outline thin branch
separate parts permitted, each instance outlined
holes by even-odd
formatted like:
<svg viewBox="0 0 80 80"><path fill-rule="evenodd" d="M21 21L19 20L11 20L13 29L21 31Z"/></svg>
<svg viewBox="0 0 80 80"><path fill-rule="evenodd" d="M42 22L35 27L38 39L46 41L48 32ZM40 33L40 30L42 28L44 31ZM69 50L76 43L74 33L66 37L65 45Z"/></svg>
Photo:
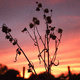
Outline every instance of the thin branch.
<svg viewBox="0 0 80 80"><path fill-rule="evenodd" d="M46 48L46 47L43 41L41 36L40 35L39 31L38 30L36 26L36 30L40 38L40 39L42 42L45 48Z"/></svg>
<svg viewBox="0 0 80 80"><path fill-rule="evenodd" d="M17 42L16 43L16 44L25 57L31 66L29 67L32 67L33 70L36 75L36 72L33 65L31 63L26 55ZM12 38L15 42L15 38L14 40L12 36L9 32L9 34ZM17 55L16 53L15 61L17 61Z"/></svg>
<svg viewBox="0 0 80 80"><path fill-rule="evenodd" d="M45 38L44 43L46 47L46 36L45 34ZM44 52L44 62L45 60L45 50ZM46 70L46 67L44 63L45 68ZM44 48L45 48L45 47L44 46Z"/></svg>
<svg viewBox="0 0 80 80"><path fill-rule="evenodd" d="M16 53L15 61L14 62L18 61L17 60L17 55L19 54Z"/></svg>
<svg viewBox="0 0 80 80"><path fill-rule="evenodd" d="M57 43L56 39L55 42L55 52L51 61L54 63L55 62L58 49L58 45L59 46L62 35L62 32L60 35L60 39L57 40L60 42Z"/></svg>
<svg viewBox="0 0 80 80"><path fill-rule="evenodd" d="M32 40L35 42L35 40L31 35L27 29L27 32Z"/></svg>
<svg viewBox="0 0 80 80"><path fill-rule="evenodd" d="M37 45L39 53L40 53L40 50L37 38L35 32L35 26L34 29L34 34Z"/></svg>
<svg viewBox="0 0 80 80"><path fill-rule="evenodd" d="M43 61L45 65L45 70L47 66L48 69L48 67L45 61L42 57L43 56L40 56Z"/></svg>

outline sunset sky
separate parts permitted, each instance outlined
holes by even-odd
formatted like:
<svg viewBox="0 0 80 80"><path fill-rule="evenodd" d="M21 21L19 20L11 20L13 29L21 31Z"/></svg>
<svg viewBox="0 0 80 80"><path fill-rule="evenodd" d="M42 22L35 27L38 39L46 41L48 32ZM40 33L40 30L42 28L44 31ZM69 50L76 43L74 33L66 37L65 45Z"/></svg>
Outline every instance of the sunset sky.
<svg viewBox="0 0 80 80"><path fill-rule="evenodd" d="M53 10L52 17L53 22L52 23L51 25L56 27L56 29L61 28L63 29L63 33L60 45L59 46L57 56L57 61L58 59L60 63L58 67L54 66L52 68L52 74L57 75L61 74L62 73L67 73L67 66L70 66L73 73L80 73L80 0L0 0L0 26L1 28L4 22L12 31L11 32L11 33L13 37L17 39L19 44L26 54L30 61L32 61L34 65L36 72L39 73L45 71L43 61L40 65L37 55L38 57L38 52L37 47L34 46L34 42L31 39L28 34L24 33L21 32L24 27L26 27L32 34L32 30L29 27L29 23L32 22L32 18L34 17L38 17L41 22L40 21L40 26L38 26L39 31L40 29L40 35L41 33L44 40L44 32L43 27L45 27L45 23L42 16L43 16L43 12L36 12L36 8L37 6L36 1L42 3L43 7L44 8L48 8ZM19 70L22 74L22 69L24 65L27 71L28 67L28 63L22 53L18 58L17 62L14 62L15 59L17 46L13 46L6 38L5 40L5 36L0 27L0 63L8 66L8 68L13 68ZM49 45L51 45L51 49L50 56L54 55L53 54L54 48L54 42ZM26 72L26 77L30 76L28 75L30 74Z"/></svg>

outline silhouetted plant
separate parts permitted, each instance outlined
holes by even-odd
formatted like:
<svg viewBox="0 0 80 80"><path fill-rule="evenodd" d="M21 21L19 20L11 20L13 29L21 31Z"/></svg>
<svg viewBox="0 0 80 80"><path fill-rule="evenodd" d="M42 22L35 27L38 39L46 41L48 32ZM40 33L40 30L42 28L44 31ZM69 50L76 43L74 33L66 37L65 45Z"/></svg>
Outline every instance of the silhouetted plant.
<svg viewBox="0 0 80 80"><path fill-rule="evenodd" d="M44 63L46 71L48 71L50 74L51 70L51 66L53 65L58 66L59 65L59 61L58 60L58 64L56 64L54 63L56 59L57 52L59 44L61 40L63 30L60 28L57 30L57 34L58 32L60 36L59 39L55 33L55 27L51 26L52 20L52 9L50 10L47 8L44 9L41 3L37 2L36 1L37 6L36 11L38 11L42 10L44 14L43 13L43 18L45 21L46 25L45 40L46 41L43 40L41 35L40 34L38 29L37 26L41 24L39 19L37 17L33 17L32 21L29 25L30 29L34 29L32 30L34 35L34 36L31 35L27 28L25 28L21 31L23 32L27 32L31 38L34 42L34 45L37 46L39 53L38 57L41 63L41 58ZM49 51L50 39L55 41L55 51L53 55L53 57L51 61L49 60L49 53L50 55ZM41 41L44 47L42 51L41 52L38 40L37 35L38 33L39 38ZM48 65L47 62L45 60L45 53L47 53L48 55ZM44 59L41 54L43 53L44 51ZM51 13L51 15L48 15L48 13Z"/></svg>
<svg viewBox="0 0 80 80"><path fill-rule="evenodd" d="M55 64L56 57L58 49L58 47L60 43L62 35L63 30L60 28L57 30L57 33L59 33L60 37L57 37L56 33L55 35L55 27L51 25L52 21L52 9L50 10L47 8L44 9L41 3L37 2L36 1L37 6L36 11L38 11L42 10L44 14L43 13L43 18L45 21L46 26L44 27L46 27L45 34L45 40L43 40L41 35L40 34L38 29L37 26L40 25L40 21L37 17L33 17L32 20L29 25L30 29L34 29L32 30L34 35L34 36L31 35L27 28L25 28L21 31L24 32L26 31L29 35L30 37L34 42L34 45L37 46L39 54L38 57L41 64L41 58L44 63L45 68L48 73L52 72L51 71L52 64L53 65L58 66L59 64L59 60L57 64ZM6 35L6 39L8 39L13 45L17 45L19 47L16 49L16 53L15 62L17 61L17 55L20 55L22 52L23 54L29 63L28 65L29 67L28 72L32 72L32 68L34 72L36 75L36 71L35 71L33 63L30 62L30 61L24 52L19 45L16 38L14 39L10 33L11 31L12 30L5 25L7 24L3 24L2 27L2 33L3 31ZM49 45L51 44L49 44L51 40L55 41L55 51L51 60L49 58L50 58L49 54L50 56L50 50ZM40 49L40 46L38 40L37 35L37 33L44 47L41 51ZM46 52L48 56L48 62L46 62L45 58L45 54ZM44 59L41 54L44 53ZM50 14L51 12L51 15L48 15L48 12Z"/></svg>
<svg viewBox="0 0 80 80"><path fill-rule="evenodd" d="M3 31L6 35L6 39L8 39L13 45L17 45L18 47L16 50L16 55L14 63L15 62L17 61L17 55L21 55L22 52L23 54L29 63L28 65L31 72L32 72L32 68L34 72L36 75L36 72L34 68L34 66L30 61L24 52L19 45L16 38L14 39L10 33L11 32L11 28L10 30L6 25L7 24L3 24L2 27L2 33ZM25 31L27 29L25 28L23 31Z"/></svg>

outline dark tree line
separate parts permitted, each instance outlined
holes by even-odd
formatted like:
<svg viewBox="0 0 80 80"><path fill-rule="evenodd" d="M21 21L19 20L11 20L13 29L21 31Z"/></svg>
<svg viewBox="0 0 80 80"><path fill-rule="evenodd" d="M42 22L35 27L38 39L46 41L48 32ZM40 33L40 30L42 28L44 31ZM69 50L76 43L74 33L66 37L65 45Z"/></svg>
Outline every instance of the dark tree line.
<svg viewBox="0 0 80 80"><path fill-rule="evenodd" d="M20 76L20 72L18 70L12 69L8 69L8 67L4 65L0 64L0 80L28 80L26 79L25 79Z"/></svg>

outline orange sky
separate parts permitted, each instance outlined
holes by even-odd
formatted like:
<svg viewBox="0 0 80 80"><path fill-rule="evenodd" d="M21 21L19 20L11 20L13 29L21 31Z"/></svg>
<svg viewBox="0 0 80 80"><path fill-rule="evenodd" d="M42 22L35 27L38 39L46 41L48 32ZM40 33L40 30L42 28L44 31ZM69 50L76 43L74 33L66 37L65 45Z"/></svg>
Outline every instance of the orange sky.
<svg viewBox="0 0 80 80"><path fill-rule="evenodd" d="M59 66L55 67L55 66L52 67L52 71L51 71L54 75L58 75L62 73L67 73L67 66L71 66L71 71L74 73L79 73L80 71L80 1L78 0L73 1L73 0L38 0L38 1L42 3L44 8L45 8L53 9L53 15L52 17L53 21L52 25L56 27L56 29L61 28L63 29L63 33L57 56L57 61L58 59L60 63ZM24 27L28 28L31 34L31 31L28 26L34 16L38 17L41 21L41 25L37 28L40 29L40 34L44 35L43 34L44 29L43 27L45 26L43 18L42 19L43 12L37 12L35 11L36 7L36 3L35 5L36 0L17 0L12 1L10 0L0 0L0 27L1 27L4 22L8 27L12 29L11 35L12 34L14 38L17 38L19 44L26 54L29 59L33 62L37 73L39 73L45 70L44 67L43 62L40 64L39 64L37 47L34 46L34 42L32 41L28 35L29 34L21 33L21 31ZM22 74L22 69L24 65L27 71L28 67L27 65L28 63L23 55L22 53L19 57L18 55L18 61L15 63L13 62L15 58L17 46L13 46L6 38L5 40L5 35L6 34L2 33L1 28L0 29L0 63L7 65L9 68L13 68L19 70ZM52 56L53 54L54 44L52 43L49 45L51 46L50 55ZM28 77L29 73L26 72L26 77ZM8 1L8 3L6 2Z"/></svg>

